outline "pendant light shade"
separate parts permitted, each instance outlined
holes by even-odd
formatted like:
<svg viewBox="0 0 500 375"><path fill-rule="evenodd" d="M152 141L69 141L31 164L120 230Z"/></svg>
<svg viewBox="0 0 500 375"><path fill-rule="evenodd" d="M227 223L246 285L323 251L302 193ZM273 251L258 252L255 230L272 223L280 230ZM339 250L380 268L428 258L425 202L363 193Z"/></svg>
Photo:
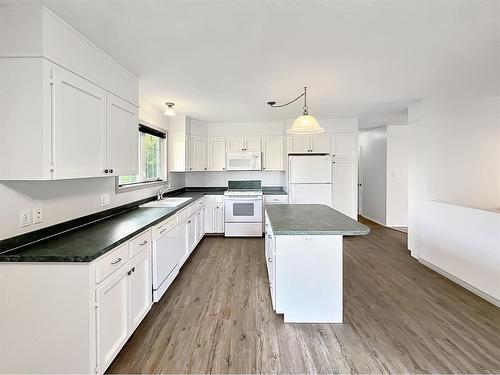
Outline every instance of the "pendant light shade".
<svg viewBox="0 0 500 375"><path fill-rule="evenodd" d="M175 116L176 114L173 108L174 104L175 103L167 102L165 103L167 107L165 111L164 110L164 115L169 116Z"/></svg>
<svg viewBox="0 0 500 375"><path fill-rule="evenodd" d="M266 103L274 108L277 108L287 106L296 101L302 97L304 97L303 115L297 117L290 129L287 129L287 133L292 134L306 135L309 134L318 134L326 131L319 125L317 121L313 116L308 114L307 97L307 87L304 87L304 92L296 98L288 102L283 104L277 105L275 101L270 101Z"/></svg>
<svg viewBox="0 0 500 375"><path fill-rule="evenodd" d="M320 126L317 121L312 115L305 114L298 117L294 122L291 128L287 129L287 133L292 134L317 134L322 133L326 130Z"/></svg>

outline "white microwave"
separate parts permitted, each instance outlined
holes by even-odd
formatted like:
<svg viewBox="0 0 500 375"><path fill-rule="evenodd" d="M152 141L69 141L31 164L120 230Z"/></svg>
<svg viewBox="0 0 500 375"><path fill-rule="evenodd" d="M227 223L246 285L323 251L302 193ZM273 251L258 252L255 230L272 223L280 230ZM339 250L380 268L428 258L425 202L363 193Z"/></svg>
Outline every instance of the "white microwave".
<svg viewBox="0 0 500 375"><path fill-rule="evenodd" d="M249 170L262 170L261 161L261 152L239 151L228 151L226 154L226 170L238 170L242 171Z"/></svg>

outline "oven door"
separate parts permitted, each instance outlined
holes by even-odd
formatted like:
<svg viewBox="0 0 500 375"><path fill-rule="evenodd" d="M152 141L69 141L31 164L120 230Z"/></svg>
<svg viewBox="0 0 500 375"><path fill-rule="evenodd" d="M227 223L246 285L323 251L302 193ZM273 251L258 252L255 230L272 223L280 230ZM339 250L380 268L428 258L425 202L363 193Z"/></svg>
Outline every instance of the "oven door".
<svg viewBox="0 0 500 375"><path fill-rule="evenodd" d="M225 212L225 222L230 223L243 223L262 222L262 196L225 196L224 202Z"/></svg>

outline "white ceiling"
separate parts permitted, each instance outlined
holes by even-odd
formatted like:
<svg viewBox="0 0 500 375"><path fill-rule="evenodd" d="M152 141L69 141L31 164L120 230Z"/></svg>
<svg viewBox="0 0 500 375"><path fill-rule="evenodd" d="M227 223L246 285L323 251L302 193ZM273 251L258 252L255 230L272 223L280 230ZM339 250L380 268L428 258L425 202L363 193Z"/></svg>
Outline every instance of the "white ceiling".
<svg viewBox="0 0 500 375"><path fill-rule="evenodd" d="M166 100L175 102L177 111L205 121L272 121L295 117L302 110L299 102L288 108L272 109L266 105L267 100L287 101L300 93L303 86L308 86L310 113L320 118L359 117L363 128L403 120L408 103L445 89L475 91L491 95L500 95L500 0L397 0L393 1L245 0L182 0L171 1L135 0L43 0L45 4L140 78L140 94L161 108Z"/></svg>

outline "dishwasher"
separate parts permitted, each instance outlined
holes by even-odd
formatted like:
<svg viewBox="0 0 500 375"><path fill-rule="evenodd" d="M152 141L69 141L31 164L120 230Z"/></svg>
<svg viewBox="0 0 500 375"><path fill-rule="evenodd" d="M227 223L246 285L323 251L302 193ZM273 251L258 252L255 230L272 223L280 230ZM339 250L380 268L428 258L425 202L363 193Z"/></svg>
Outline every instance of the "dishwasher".
<svg viewBox="0 0 500 375"><path fill-rule="evenodd" d="M186 251L185 228L184 224L178 224L178 217L176 215L153 227L153 298L154 302L158 302L177 275L180 267L179 263Z"/></svg>

